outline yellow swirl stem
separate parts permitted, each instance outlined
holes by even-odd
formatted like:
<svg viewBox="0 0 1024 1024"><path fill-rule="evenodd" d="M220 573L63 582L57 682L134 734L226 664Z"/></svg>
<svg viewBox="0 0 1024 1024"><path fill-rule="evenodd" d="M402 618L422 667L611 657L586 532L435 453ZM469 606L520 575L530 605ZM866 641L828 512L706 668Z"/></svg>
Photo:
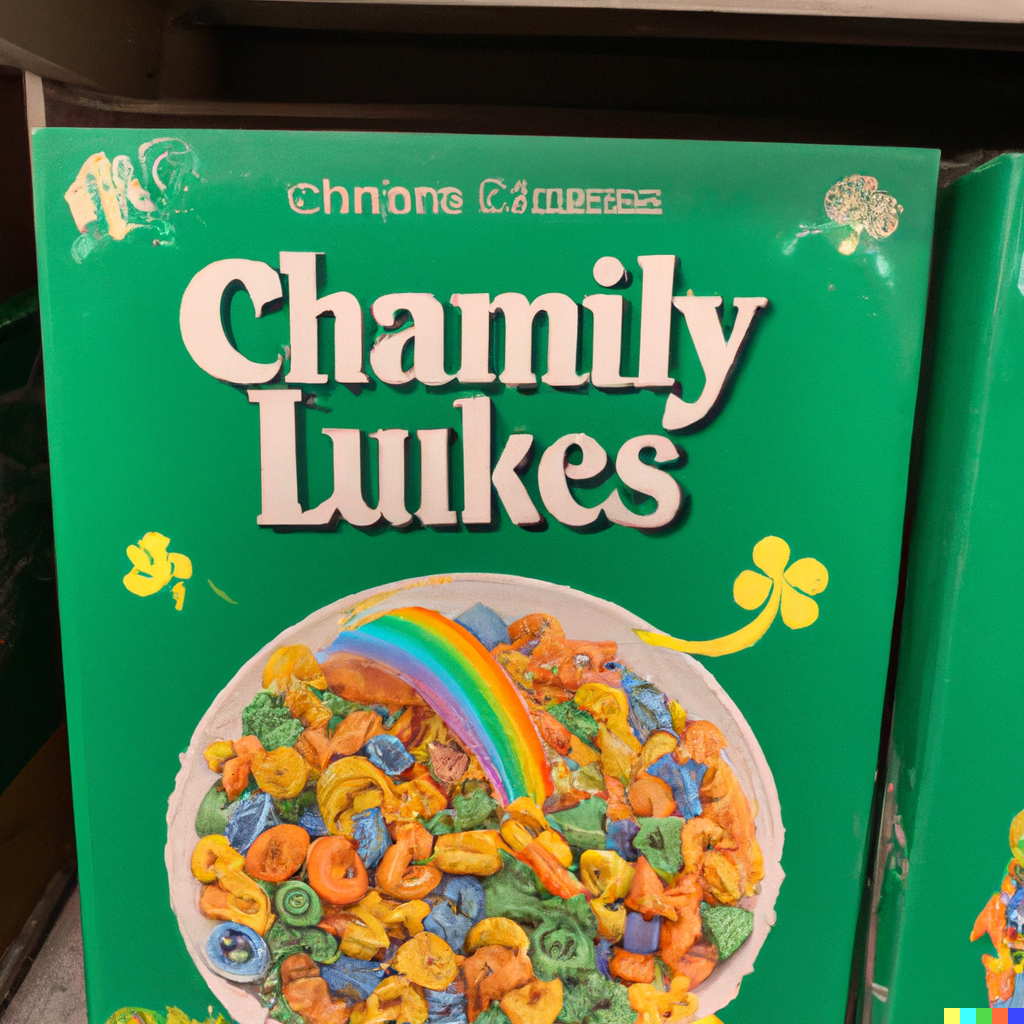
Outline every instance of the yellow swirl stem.
<svg viewBox="0 0 1024 1024"><path fill-rule="evenodd" d="M751 622L737 631L717 639L706 641L689 641L674 638L668 635L644 630L635 630L636 634L646 643L693 654L717 657L737 652L754 645L763 637L774 620L778 612L782 594L781 579L773 579L772 593L767 603L759 615Z"/></svg>

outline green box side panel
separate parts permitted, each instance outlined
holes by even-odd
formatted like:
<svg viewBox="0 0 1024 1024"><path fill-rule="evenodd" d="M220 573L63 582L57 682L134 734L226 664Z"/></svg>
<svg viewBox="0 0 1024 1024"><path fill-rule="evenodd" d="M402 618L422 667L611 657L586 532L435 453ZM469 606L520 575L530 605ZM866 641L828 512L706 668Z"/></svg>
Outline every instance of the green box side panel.
<svg viewBox="0 0 1024 1024"><path fill-rule="evenodd" d="M989 941L968 942L974 920L1000 882L1009 854L1007 835L1011 819L1024 805L1024 781L1019 770L1020 726L1016 708L1022 686L1024 537L1020 524L1024 493L1021 441L1024 431L1024 299L1020 289L1023 157L1005 155L959 180L940 196L934 293L933 363L923 430L920 486L911 544L880 855L877 957L872 979L882 990L870 1000L873 1021L909 1024L933 1020L942 1007L986 1005L981 954L991 952Z"/></svg>

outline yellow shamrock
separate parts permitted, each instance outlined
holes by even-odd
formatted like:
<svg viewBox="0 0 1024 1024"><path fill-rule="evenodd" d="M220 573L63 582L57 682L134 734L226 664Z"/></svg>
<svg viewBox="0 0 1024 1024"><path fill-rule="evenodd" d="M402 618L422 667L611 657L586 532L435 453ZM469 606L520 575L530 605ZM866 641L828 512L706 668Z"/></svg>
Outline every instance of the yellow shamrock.
<svg viewBox="0 0 1024 1024"><path fill-rule="evenodd" d="M184 580L191 578L193 570L191 560L183 554L168 552L169 538L159 533L149 532L136 544L129 545L126 550L133 567L123 578L124 585L133 594L143 597L155 595L173 579ZM185 585L179 581L172 589L176 609L181 610L185 594Z"/></svg>
<svg viewBox="0 0 1024 1024"><path fill-rule="evenodd" d="M758 542L753 549L753 562L762 571L745 570L736 578L733 588L734 601L749 612L764 604L764 608L754 620L734 633L711 641L687 641L643 630L635 630L646 643L691 653L715 657L736 652L751 646L762 638L780 611L784 623L791 629L805 628L815 622L819 613L817 602L811 597L824 591L828 584L828 572L824 565L813 558L802 558L787 566L790 555L790 546L779 537L769 536Z"/></svg>

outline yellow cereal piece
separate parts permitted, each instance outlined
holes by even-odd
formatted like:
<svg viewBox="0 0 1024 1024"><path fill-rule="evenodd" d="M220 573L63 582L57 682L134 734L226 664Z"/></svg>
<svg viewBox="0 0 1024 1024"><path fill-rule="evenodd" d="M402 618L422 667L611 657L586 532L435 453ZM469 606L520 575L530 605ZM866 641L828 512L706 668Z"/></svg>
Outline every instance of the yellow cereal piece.
<svg viewBox="0 0 1024 1024"><path fill-rule="evenodd" d="M293 747L281 747L269 752L257 753L252 757L252 773L259 787L275 799L291 799L299 794L307 782L309 771L309 765Z"/></svg>
<svg viewBox="0 0 1024 1024"><path fill-rule="evenodd" d="M506 994L500 1001L500 1007L508 1017L512 1024L553 1024L563 1006L563 988L561 980L557 978L551 981L533 980L525 985Z"/></svg>
<svg viewBox="0 0 1024 1024"><path fill-rule="evenodd" d="M616 734L612 732L602 723L599 727L597 743L601 753L601 764L603 773L617 779L627 786L632 775L633 759L632 750Z"/></svg>
<svg viewBox="0 0 1024 1024"><path fill-rule="evenodd" d="M425 999L410 983L408 979L400 976L392 976L382 980L365 1002L354 1007L350 1019L350 1024L386 1024L390 1022L397 1024L425 1024L428 1016L428 1009Z"/></svg>
<svg viewBox="0 0 1024 1024"><path fill-rule="evenodd" d="M670 733L658 730L651 733L641 750L640 757L640 762L643 768L647 768L666 754L674 752L678 747L678 739Z"/></svg>
<svg viewBox="0 0 1024 1024"><path fill-rule="evenodd" d="M432 864L439 870L452 874L487 876L497 873L503 867L499 851L508 848L499 833L489 830L476 830L439 836L435 843Z"/></svg>
<svg viewBox="0 0 1024 1024"><path fill-rule="evenodd" d="M638 1013L636 1024L682 1024L698 1010L698 999L693 995L688 993L689 981L685 975L678 975L673 978L669 991L660 991L652 985L643 983L631 984L628 989L630 1006Z"/></svg>
<svg viewBox="0 0 1024 1024"><path fill-rule="evenodd" d="M294 686L305 684L320 690L326 689L327 683L312 651L306 645L293 645L280 648L271 655L263 669L262 677L263 687L277 693L285 693Z"/></svg>
<svg viewBox="0 0 1024 1024"><path fill-rule="evenodd" d="M529 948L529 938L519 924L506 917L485 918L472 927L467 936L464 947L469 955L482 947L494 945L516 950L523 955L527 955Z"/></svg>
<svg viewBox="0 0 1024 1024"><path fill-rule="evenodd" d="M559 835L548 828L542 832L536 837L536 841L555 856L562 866L567 868L571 866L573 861L573 856L569 846Z"/></svg>
<svg viewBox="0 0 1024 1024"><path fill-rule="evenodd" d="M628 723L628 700L624 691L599 683L587 683L580 687L574 695L575 702L585 710L589 712L594 719L603 724L633 753L639 752L640 746Z"/></svg>
<svg viewBox="0 0 1024 1024"><path fill-rule="evenodd" d="M218 864L221 870L241 869L244 864L244 857L233 849L225 836L218 834L212 834L200 839L195 848L191 860L191 870L196 879L204 883L213 883L218 879Z"/></svg>
<svg viewBox="0 0 1024 1024"><path fill-rule="evenodd" d="M444 989L454 980L459 970L455 955L448 943L433 933L422 931L401 946L396 953L391 966L414 984L437 991Z"/></svg>
<svg viewBox="0 0 1024 1024"><path fill-rule="evenodd" d="M223 771L224 763L235 756L233 744L229 741L216 741L207 748L204 754L209 769L219 774Z"/></svg>

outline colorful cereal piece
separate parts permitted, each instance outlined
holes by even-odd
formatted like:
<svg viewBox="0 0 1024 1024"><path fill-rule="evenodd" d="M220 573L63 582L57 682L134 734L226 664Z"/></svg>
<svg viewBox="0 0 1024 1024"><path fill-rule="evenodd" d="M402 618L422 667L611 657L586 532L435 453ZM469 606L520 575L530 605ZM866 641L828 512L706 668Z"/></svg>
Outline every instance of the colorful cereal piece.
<svg viewBox="0 0 1024 1024"><path fill-rule="evenodd" d="M636 912L628 912L626 916L625 930L622 939L622 948L629 952L643 954L653 954L658 950L663 919L656 915L652 917L650 921L645 921L642 915Z"/></svg>
<svg viewBox="0 0 1024 1024"><path fill-rule="evenodd" d="M638 818L665 818L676 813L676 802L671 788L661 779L641 770L634 781L628 786L628 797L630 805Z"/></svg>
<svg viewBox="0 0 1024 1024"><path fill-rule="evenodd" d="M428 1008L429 1020L432 1024L468 1024L466 1012L466 996L459 986L457 981L445 989L439 991L425 989L423 994Z"/></svg>
<svg viewBox="0 0 1024 1024"><path fill-rule="evenodd" d="M246 854L245 871L253 878L276 883L283 882L297 872L305 860L310 843L308 832L296 825L282 824L262 832L250 846Z"/></svg>
<svg viewBox="0 0 1024 1024"><path fill-rule="evenodd" d="M571 1024L587 1021L591 1024L635 1024L637 1014L630 1005L627 987L599 974L579 984L563 984L563 1010L558 1020Z"/></svg>
<svg viewBox="0 0 1024 1024"><path fill-rule="evenodd" d="M677 919L677 913L673 906L664 898L664 885L645 857L641 855L637 862L633 881L625 901L626 907L641 913L648 919L654 914L665 917L673 921Z"/></svg>
<svg viewBox="0 0 1024 1024"><path fill-rule="evenodd" d="M596 742L598 731L598 722L589 712L574 700L569 700L562 703L550 705L546 708L547 712L587 745L593 746Z"/></svg>
<svg viewBox="0 0 1024 1024"><path fill-rule="evenodd" d="M366 868L371 870L375 869L392 843L384 818L379 808L372 808L352 815L353 837L357 844L359 855Z"/></svg>
<svg viewBox="0 0 1024 1024"><path fill-rule="evenodd" d="M616 852L625 860L634 861L638 858L639 854L634 845L634 841L639 832L639 824L635 819L629 818L614 820L608 820L605 838L605 847Z"/></svg>
<svg viewBox="0 0 1024 1024"><path fill-rule="evenodd" d="M674 727L668 697L648 681L638 676L625 666L614 662L607 667L620 670L621 686L628 696L629 708L629 722L640 741L645 742L651 733L656 730L673 731Z"/></svg>
<svg viewBox="0 0 1024 1024"><path fill-rule="evenodd" d="M292 645L279 648L271 655L263 669L262 678L262 685L273 692L283 693L297 685L308 685L320 690L325 689L325 681L319 665L312 651L306 645Z"/></svg>
<svg viewBox="0 0 1024 1024"><path fill-rule="evenodd" d="M699 791L708 767L691 759L680 765L672 753L664 755L647 768L648 774L656 776L668 784L674 796L679 814L688 819L698 816L702 813Z"/></svg>
<svg viewBox="0 0 1024 1024"><path fill-rule="evenodd" d="M298 824L308 833L311 839L320 838L329 834L328 830L322 816L319 807L314 803L305 810L300 819Z"/></svg>
<svg viewBox="0 0 1024 1024"><path fill-rule="evenodd" d="M201 802L196 815L195 827L197 835L201 837L213 834L223 834L227 824L237 807L237 801L230 801L219 780L210 789Z"/></svg>
<svg viewBox="0 0 1024 1024"><path fill-rule="evenodd" d="M678 817L638 818L639 831L633 842L634 847L639 853L644 855L653 868L667 874L676 874L682 867L681 836L685 821Z"/></svg>
<svg viewBox="0 0 1024 1024"><path fill-rule="evenodd" d="M376 873L376 885L381 891L402 901L421 899L433 890L441 882L442 874L437 868L427 864L413 865L412 860L424 860L432 854L433 836L416 822L398 822L390 829L395 842L385 852Z"/></svg>
<svg viewBox="0 0 1024 1024"><path fill-rule="evenodd" d="M281 823L275 810L271 796L266 793L258 792L240 801L224 832L232 847L244 855L259 835Z"/></svg>
<svg viewBox="0 0 1024 1024"><path fill-rule="evenodd" d="M392 976L384 979L371 994L363 1005L353 1008L349 1024L425 1024L428 1016L427 1005L423 996L407 979L399 976Z"/></svg>
<svg viewBox="0 0 1024 1024"><path fill-rule="evenodd" d="M460 782L465 777L470 765L470 757L462 750L454 746L438 742L433 742L428 745L431 769L436 777L443 783L450 785Z"/></svg>
<svg viewBox="0 0 1024 1024"><path fill-rule="evenodd" d="M499 1004L512 1024L553 1024L562 1009L563 1001L563 988L561 979L556 978L549 981L535 979L503 996Z"/></svg>
<svg viewBox="0 0 1024 1024"><path fill-rule="evenodd" d="M449 874L487 876L494 875L503 865L498 851L508 848L498 832L487 830L477 830L466 832L455 832L439 836L435 842L433 865L440 870Z"/></svg>
<svg viewBox="0 0 1024 1024"><path fill-rule="evenodd" d="M224 922L214 927L209 936L206 945L207 960L211 969L220 976L241 983L255 982L263 978L270 968L270 954L267 944L259 934L249 927L229 922Z"/></svg>
<svg viewBox="0 0 1024 1024"><path fill-rule="evenodd" d="M484 918L486 898L483 886L476 878L467 876L451 876L444 878L434 891L434 895L439 895L452 904L458 913L470 919L473 926Z"/></svg>
<svg viewBox="0 0 1024 1024"><path fill-rule="evenodd" d="M393 735L382 734L370 738L364 745L361 752L366 757L377 767L388 774L394 776L402 774L415 763L413 758L399 739Z"/></svg>
<svg viewBox="0 0 1024 1024"><path fill-rule="evenodd" d="M606 801L597 797L590 797L571 809L551 813L548 818L553 827L559 831L569 845L580 850L601 850L605 848L607 840L604 824L608 806Z"/></svg>
<svg viewBox="0 0 1024 1024"><path fill-rule="evenodd" d="M689 988L695 988L708 978L718 962L718 952L711 943L701 941L693 944L688 951L677 958L670 964L674 974L686 976L689 980Z"/></svg>
<svg viewBox="0 0 1024 1024"><path fill-rule="evenodd" d="M633 984L629 990L629 1003L637 1012L636 1024L681 1024L694 1014L698 1007L697 998L689 993L689 981L685 977L675 976L668 991L661 991L649 983Z"/></svg>
<svg viewBox="0 0 1024 1024"><path fill-rule="evenodd" d="M596 932L596 925L584 899L583 906L592 929L585 928L577 918L569 913L551 913L539 924L530 937L530 961L538 977L548 980L558 977L565 979L583 979L596 969L594 939Z"/></svg>
<svg viewBox="0 0 1024 1024"><path fill-rule="evenodd" d="M462 969L466 981L467 1017L470 1024L495 1001L499 1001L509 992L525 984L534 977L533 968L528 957L502 946L484 946L463 962Z"/></svg>
<svg viewBox="0 0 1024 1024"><path fill-rule="evenodd" d="M382 980L386 967L382 964L341 955L334 963L320 965L320 973L335 997L356 1001L364 1001Z"/></svg>
<svg viewBox="0 0 1024 1024"><path fill-rule="evenodd" d="M261 789L275 799L284 800L296 797L305 786L309 773L309 765L292 746L284 746L256 755L252 758L252 774Z"/></svg>
<svg viewBox="0 0 1024 1024"><path fill-rule="evenodd" d="M286 958L281 965L282 994L287 1005L305 1021L315 1021L319 1024L348 1024L350 1013L348 1003L332 1000L327 982L322 978L317 964L306 954L296 954Z"/></svg>
<svg viewBox="0 0 1024 1024"><path fill-rule="evenodd" d="M423 921L423 929L442 938L454 951L461 951L473 923L469 918L458 913L447 900L441 899Z"/></svg>
<svg viewBox="0 0 1024 1024"><path fill-rule="evenodd" d="M705 936L715 945L720 960L725 960L733 954L751 934L753 929L753 913L745 908L726 906L712 906L706 903L701 903L700 910Z"/></svg>
<svg viewBox="0 0 1024 1024"><path fill-rule="evenodd" d="M620 947L616 947L609 965L610 973L612 977L631 984L636 983L644 983L649 984L654 981L655 973L654 955L648 954L632 953Z"/></svg>
<svg viewBox="0 0 1024 1024"><path fill-rule="evenodd" d="M210 883L217 881L218 872L227 868L240 869L244 863L244 859L233 849L224 835L211 835L203 838L195 845L191 860L191 870L194 877L201 882Z"/></svg>
<svg viewBox="0 0 1024 1024"><path fill-rule="evenodd" d="M470 929L464 944L465 950L469 955L486 945L496 945L515 950L523 954L528 952L530 940L519 924L509 918L501 917L488 917L481 920Z"/></svg>
<svg viewBox="0 0 1024 1024"><path fill-rule="evenodd" d="M486 649L491 650L501 644L510 644L509 628L497 612L482 603L477 603L465 611L454 620L477 638Z"/></svg>
<svg viewBox="0 0 1024 1024"><path fill-rule="evenodd" d="M345 905L358 901L367 891L369 884L367 873L352 841L342 836L330 836L316 840L310 847L307 862L308 883L322 899L332 904Z"/></svg>
<svg viewBox="0 0 1024 1024"><path fill-rule="evenodd" d="M452 947L439 936L429 931L424 930L406 942L399 948L392 961L393 969L404 975L413 983L434 990L442 990L452 983L458 972L458 967Z"/></svg>
<svg viewBox="0 0 1024 1024"><path fill-rule="evenodd" d="M273 898L274 908L280 920L290 927L307 927L316 925L320 922L323 912L320 898L310 886L299 880L285 881L275 892Z"/></svg>
<svg viewBox="0 0 1024 1024"><path fill-rule="evenodd" d="M605 978L611 978L609 966L611 958L613 954L613 941L602 937L596 946L595 953L596 968L600 975Z"/></svg>

